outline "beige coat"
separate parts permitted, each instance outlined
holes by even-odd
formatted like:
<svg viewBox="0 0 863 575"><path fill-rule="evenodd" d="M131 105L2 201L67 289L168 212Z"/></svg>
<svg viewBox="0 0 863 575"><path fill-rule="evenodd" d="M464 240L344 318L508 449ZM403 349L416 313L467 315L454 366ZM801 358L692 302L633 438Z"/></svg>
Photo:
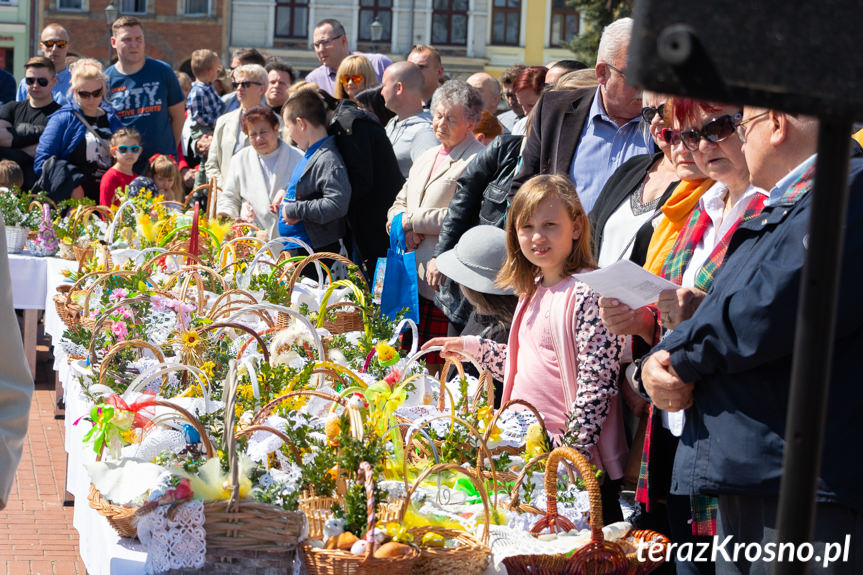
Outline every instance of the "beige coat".
<svg viewBox="0 0 863 575"><path fill-rule="evenodd" d="M388 212L388 228L395 216L400 213L405 213L410 215L414 232L425 236L416 251L419 295L433 301L435 290L425 282L426 264L432 259L440 230L450 202L456 190L456 181L476 154L485 148L471 135L452 149L443 167L430 179L430 173L441 146L436 146L428 150L418 157L411 168L407 180Z"/></svg>
<svg viewBox="0 0 863 575"><path fill-rule="evenodd" d="M0 372L0 510L6 506L7 500L22 453L24 441L27 432L30 407L34 385L25 357L22 341L13 306L11 284L9 272L5 228L0 219L0 364L2 368Z"/></svg>

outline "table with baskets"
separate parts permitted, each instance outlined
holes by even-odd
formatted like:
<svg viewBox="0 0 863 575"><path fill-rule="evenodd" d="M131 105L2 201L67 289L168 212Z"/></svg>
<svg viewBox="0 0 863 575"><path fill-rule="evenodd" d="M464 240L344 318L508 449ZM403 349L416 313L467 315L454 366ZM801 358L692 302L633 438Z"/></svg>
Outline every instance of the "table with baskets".
<svg viewBox="0 0 863 575"><path fill-rule="evenodd" d="M418 542L431 534L456 543L453 548L413 547L412 553L398 557L375 557L375 490L371 467L363 461L355 477L364 478L368 513L367 547L364 555L336 549L321 549L300 538L306 522L303 512L309 514L309 538L322 539L321 521L311 516L328 505L314 497L303 499L297 510L288 511L240 497L237 439L248 433L246 429L224 433L223 447L233 478L226 481L230 491L230 498L191 502L204 512L208 571L192 570L188 573L250 573L258 570L219 568L210 565L210 552L237 559L249 549L251 560L257 560L257 548L283 560L275 570L270 563L260 573L291 573L301 565L311 575L398 574L435 575L496 573L495 549L506 556L502 564L513 575L524 573L574 573L584 565L603 564L595 575L632 575L648 573L657 565L640 563L615 542L605 541L599 520L602 516L598 485L587 462L573 449L561 448L545 454L550 465L545 477L546 510L518 503L519 488L526 474L507 479L515 482L507 511L529 514L531 525L538 521L567 530L574 526L558 513L556 474L559 462L567 461L584 476L590 507L589 544L579 549L573 558L563 552L540 555L503 553L501 538L491 521L492 511L498 503L486 487L488 478L498 486L495 469L485 470L483 462L493 456L487 445L496 421L505 410L517 407L518 400L508 403L493 415L484 432L454 414L435 416L461 422L479 442L479 460L471 468L451 462L423 467L400 500L377 507L381 522L401 525L412 496L434 473L465 474L485 512L474 533L436 526L410 527L411 540ZM148 541L152 516L169 513L167 504L143 505L128 512L104 499L84 465L101 459L83 440L92 426L83 418L91 414L92 403L83 395L82 378L89 372L91 358L99 377L110 363L112 351L96 360L92 341L89 358L75 359L58 344L66 328L56 306L46 306L46 331L55 342L55 367L66 394L67 490L75 496L74 525L80 534L80 554L90 575L146 573L147 553L138 539L118 536L118 530ZM292 397L321 397L341 407L342 417L352 421L350 434L360 434L353 438L362 443L360 410L343 397L304 389L281 395L261 407L247 426L248 430L273 432L267 425L271 409ZM278 324L260 332L226 319L216 319L198 331L234 329L247 344L283 327L287 320L301 315L287 307L246 303L245 310L259 312L267 306L279 312ZM237 365L246 348L244 344L231 364L222 398L224 402L224 430L234 430L237 417L234 402L238 400ZM327 360L324 342L318 339L313 347L320 350L311 373L329 377L354 373ZM463 408L476 410L484 388L494 398L489 374L478 378L477 390ZM61 274L46 262L46 272L56 284L48 286L44 301L54 301ZM441 378L436 400L438 412L450 410L455 403L446 404L445 386L452 384ZM654 532L633 532L626 536L630 547L645 539L662 541ZM198 442L205 445L208 459L216 452L199 422ZM176 409L194 425L197 419L168 401L156 399L153 405ZM348 285L343 280L333 281L320 306L329 311L328 300L334 286ZM125 340L122 345L139 345L161 355L156 347L143 341ZM406 370L425 352L419 352L401 366ZM333 333L354 328L331 323ZM300 266L321 259L317 254L301 261ZM404 453L410 452L412 437L408 431ZM266 345L260 345L264 361L270 362ZM320 327L331 316L321 313L318 317ZM405 385L413 378L426 376L417 374L406 377L399 385ZM418 433L432 419L416 423ZM459 362L453 363L460 375L465 374ZM297 269L289 285L292 289L299 273ZM362 309L362 294L359 303L346 306ZM131 519L132 512L141 519L136 525ZM434 453L434 444L430 439L427 449ZM541 426L540 414L528 405L537 418ZM290 533L291 542L278 539ZM407 478L407 456L402 459ZM413 429L412 422L398 423ZM365 317L359 316L361 329Z"/></svg>

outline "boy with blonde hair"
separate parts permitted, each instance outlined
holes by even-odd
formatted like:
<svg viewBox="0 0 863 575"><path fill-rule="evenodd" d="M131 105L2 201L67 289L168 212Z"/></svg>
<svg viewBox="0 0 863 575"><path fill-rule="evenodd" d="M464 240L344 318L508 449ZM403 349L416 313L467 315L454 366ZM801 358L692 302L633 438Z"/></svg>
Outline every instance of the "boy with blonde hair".
<svg viewBox="0 0 863 575"><path fill-rule="evenodd" d="M217 119L220 114L222 105L221 100L213 85L218 75L219 63L218 53L208 49L200 49L193 52L191 58L191 68L195 79L189 92L186 103L190 121L193 131L193 140L205 133L212 133Z"/></svg>

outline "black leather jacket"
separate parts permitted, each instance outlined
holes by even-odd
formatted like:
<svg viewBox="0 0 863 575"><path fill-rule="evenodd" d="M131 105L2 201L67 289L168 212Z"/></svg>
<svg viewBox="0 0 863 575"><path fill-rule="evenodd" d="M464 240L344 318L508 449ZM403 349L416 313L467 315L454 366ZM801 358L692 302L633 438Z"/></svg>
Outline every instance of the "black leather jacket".
<svg viewBox="0 0 863 575"><path fill-rule="evenodd" d="M496 137L487 148L475 156L457 181L455 194L448 207L435 248L435 257L454 247L464 232L477 225L491 225L503 228L508 207L506 198L519 160L523 136L506 134ZM435 296L435 303L455 325L464 327L473 308L462 296L457 284L445 278Z"/></svg>

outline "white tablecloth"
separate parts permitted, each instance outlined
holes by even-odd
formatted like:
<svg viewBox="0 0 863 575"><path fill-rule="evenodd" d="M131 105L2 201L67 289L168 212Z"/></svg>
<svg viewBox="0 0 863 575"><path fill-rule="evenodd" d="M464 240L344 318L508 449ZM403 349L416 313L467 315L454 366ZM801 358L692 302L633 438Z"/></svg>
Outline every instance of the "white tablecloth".
<svg viewBox="0 0 863 575"><path fill-rule="evenodd" d="M22 254L8 254L14 306L17 309L44 309L46 300L47 288L46 274L48 258L33 256L22 252Z"/></svg>

